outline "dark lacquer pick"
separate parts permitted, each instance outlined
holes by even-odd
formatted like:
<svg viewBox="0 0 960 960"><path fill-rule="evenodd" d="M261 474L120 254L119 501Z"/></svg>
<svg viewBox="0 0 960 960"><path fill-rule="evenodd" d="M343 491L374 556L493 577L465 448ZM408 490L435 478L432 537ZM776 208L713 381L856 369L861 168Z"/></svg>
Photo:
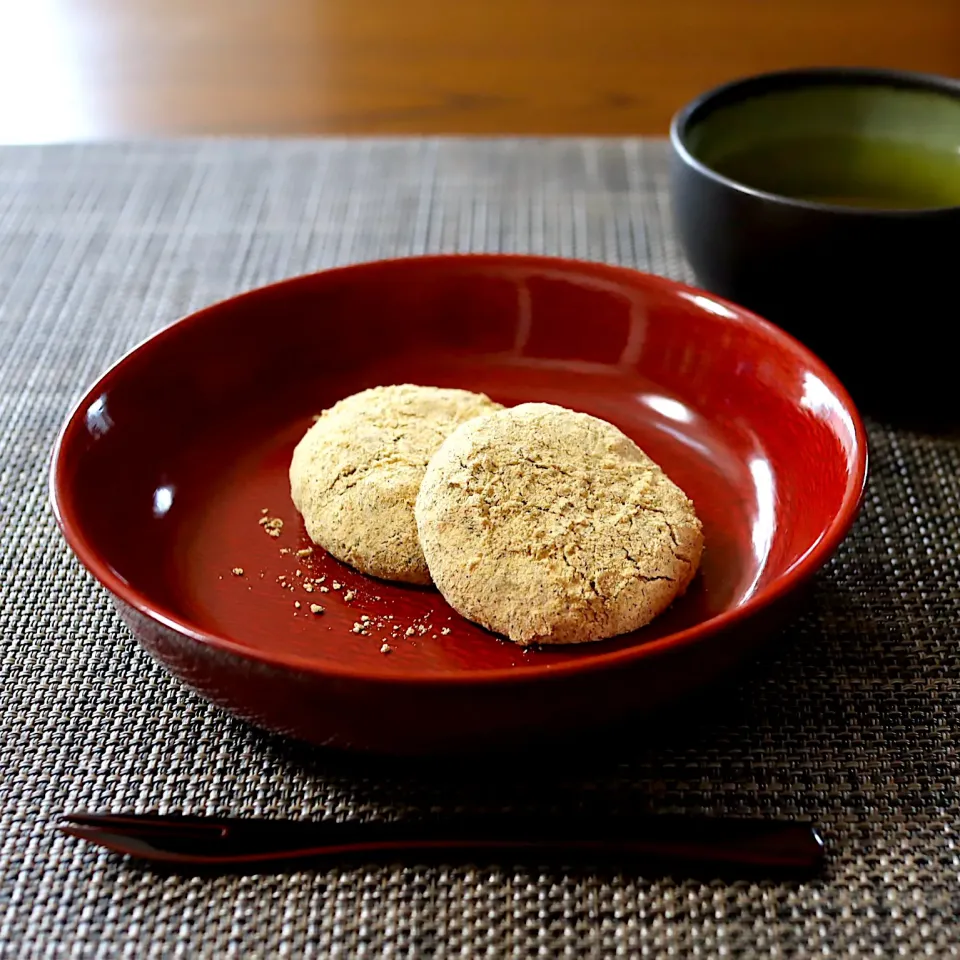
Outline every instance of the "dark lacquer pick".
<svg viewBox="0 0 960 960"><path fill-rule="evenodd" d="M181 866L233 868L308 860L407 860L414 857L520 862L596 862L621 866L649 863L670 871L734 870L797 876L813 874L822 866L825 846L813 824L798 821L664 815L646 816L540 816L508 814L380 822L197 817L176 815L77 813L65 814L57 827L63 832L138 859Z"/></svg>

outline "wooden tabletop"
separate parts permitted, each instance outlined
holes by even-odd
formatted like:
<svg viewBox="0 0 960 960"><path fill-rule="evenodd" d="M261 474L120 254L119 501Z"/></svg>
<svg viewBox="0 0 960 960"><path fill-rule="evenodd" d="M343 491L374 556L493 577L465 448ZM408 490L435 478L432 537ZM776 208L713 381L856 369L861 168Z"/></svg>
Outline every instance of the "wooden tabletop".
<svg viewBox="0 0 960 960"><path fill-rule="evenodd" d="M663 133L674 110L698 92L727 79L764 70L811 64L883 65L960 75L960 2L956 0L644 0L472 0L447 4L428 0L32 0L4 6L0 28L0 143L170 134L451 133L592 134Z"/></svg>

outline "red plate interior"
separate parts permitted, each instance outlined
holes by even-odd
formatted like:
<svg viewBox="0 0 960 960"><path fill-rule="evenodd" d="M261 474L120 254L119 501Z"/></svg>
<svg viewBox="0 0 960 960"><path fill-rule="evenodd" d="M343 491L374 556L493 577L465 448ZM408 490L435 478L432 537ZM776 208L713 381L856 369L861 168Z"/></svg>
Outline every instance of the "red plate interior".
<svg viewBox="0 0 960 960"><path fill-rule="evenodd" d="M269 662L370 677L448 678L573 668L694 637L785 590L826 559L853 520L865 475L865 449L859 420L844 390L818 361L787 336L744 311L668 281L613 267L530 257L442 257L366 264L289 281L209 308L161 332L113 368L83 400L65 430L55 466L55 503L68 539L89 568L128 604L210 643L241 649ZM354 572L317 550L308 560L287 552L309 544L289 495L287 472L292 449L318 410L364 387L401 381L483 391L506 405L535 400L559 403L612 421L648 452L692 498L704 523L706 549L700 574L688 594L654 624L634 634L597 644L524 652L459 618L435 591L379 582ZM340 582L344 590L309 594L299 585L304 575ZM281 536L272 540L258 523L263 507L286 523ZM362 614L378 625L365 637L352 632ZM311 601L326 606L320 618L307 611ZM379 651L385 637L395 650L388 657ZM280 576L298 586L283 590Z"/></svg>

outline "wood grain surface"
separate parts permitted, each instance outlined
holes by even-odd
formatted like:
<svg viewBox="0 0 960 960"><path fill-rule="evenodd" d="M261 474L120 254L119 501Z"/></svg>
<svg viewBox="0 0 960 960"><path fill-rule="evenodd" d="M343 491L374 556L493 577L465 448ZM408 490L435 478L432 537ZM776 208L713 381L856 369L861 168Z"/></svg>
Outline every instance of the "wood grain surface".
<svg viewBox="0 0 960 960"><path fill-rule="evenodd" d="M0 140L7 142L183 133L290 134L304 133L663 134L673 110L700 91L735 76L790 66L817 64L884 65L960 75L960 0L485 0L442 3L433 0L31 0L0 0Z"/></svg>

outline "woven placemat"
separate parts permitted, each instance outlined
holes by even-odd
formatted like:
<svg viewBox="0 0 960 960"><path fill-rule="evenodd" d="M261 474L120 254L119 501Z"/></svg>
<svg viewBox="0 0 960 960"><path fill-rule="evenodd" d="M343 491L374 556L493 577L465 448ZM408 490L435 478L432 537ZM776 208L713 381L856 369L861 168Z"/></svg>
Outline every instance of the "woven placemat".
<svg viewBox="0 0 960 960"><path fill-rule="evenodd" d="M431 251L502 250L562 254L621 263L689 280L667 219L665 147L656 141L208 141L3 149L0 157L0 956L353 957L740 955L953 956L960 950L960 856L957 851L960 708L960 441L871 425L873 472L863 517L817 585L809 606L760 666L721 693L713 721L652 739L641 724L601 760L547 763L484 773L349 761L259 733L181 688L140 650L57 535L46 501L46 465L53 438L71 404L104 367L154 329L203 304L277 278L351 261ZM822 823L831 853L825 877L805 884L675 880L624 873L444 866L323 869L278 876L182 878L151 873L51 832L49 820L64 809L175 809L236 814L374 816L428 807L564 804L586 797L612 809L645 798L663 807L716 813L810 815Z"/></svg>

